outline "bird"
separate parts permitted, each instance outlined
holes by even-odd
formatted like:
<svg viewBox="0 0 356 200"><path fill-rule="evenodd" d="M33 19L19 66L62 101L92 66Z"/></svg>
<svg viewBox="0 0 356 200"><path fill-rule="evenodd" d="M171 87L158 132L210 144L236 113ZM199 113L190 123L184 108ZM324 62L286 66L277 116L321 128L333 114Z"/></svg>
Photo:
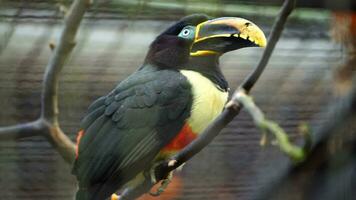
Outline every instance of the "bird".
<svg viewBox="0 0 356 200"><path fill-rule="evenodd" d="M267 42L264 33L257 25L246 19L235 17L222 17L213 19L203 14L194 14L185 17L169 27L156 37L150 45L142 65L132 74L122 81L110 92L94 101L89 107L87 113L81 122L79 132L77 136L76 158L74 162L72 172L77 178L79 187L76 196L76 200L103 200L108 198L119 189L136 182L157 163L177 153L199 136L199 135L222 111L228 98L228 84L219 66L219 59L224 53L246 47L265 47Z"/></svg>

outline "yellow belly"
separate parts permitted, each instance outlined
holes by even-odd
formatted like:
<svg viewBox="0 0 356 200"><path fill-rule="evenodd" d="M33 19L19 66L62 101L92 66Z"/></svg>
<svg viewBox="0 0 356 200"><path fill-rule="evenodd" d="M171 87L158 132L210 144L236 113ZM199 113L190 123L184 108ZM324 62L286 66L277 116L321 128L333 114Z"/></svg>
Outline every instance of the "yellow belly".
<svg viewBox="0 0 356 200"><path fill-rule="evenodd" d="M181 70L180 72L186 77L192 86L193 100L191 115L187 121L191 128L193 132L199 134L219 115L222 111L226 102L228 97L228 93L223 91L219 90L216 85L207 78L197 72L188 70Z"/></svg>

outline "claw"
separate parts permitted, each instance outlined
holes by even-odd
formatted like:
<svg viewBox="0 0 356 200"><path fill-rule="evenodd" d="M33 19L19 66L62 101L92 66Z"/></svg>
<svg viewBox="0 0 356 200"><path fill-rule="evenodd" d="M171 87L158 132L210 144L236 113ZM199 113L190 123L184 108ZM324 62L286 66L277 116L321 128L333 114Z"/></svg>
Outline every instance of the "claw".
<svg viewBox="0 0 356 200"><path fill-rule="evenodd" d="M151 168L150 171L150 178L152 183L157 183L157 181L155 173L155 166Z"/></svg>
<svg viewBox="0 0 356 200"><path fill-rule="evenodd" d="M177 160L170 160L168 163L169 168L170 167L174 166L177 162Z"/></svg>
<svg viewBox="0 0 356 200"><path fill-rule="evenodd" d="M166 179L162 180L162 182L160 186L157 190L158 191L152 192L150 190L149 194L152 196L158 196L162 194L166 189L172 180L173 176L173 172L170 172L167 177Z"/></svg>

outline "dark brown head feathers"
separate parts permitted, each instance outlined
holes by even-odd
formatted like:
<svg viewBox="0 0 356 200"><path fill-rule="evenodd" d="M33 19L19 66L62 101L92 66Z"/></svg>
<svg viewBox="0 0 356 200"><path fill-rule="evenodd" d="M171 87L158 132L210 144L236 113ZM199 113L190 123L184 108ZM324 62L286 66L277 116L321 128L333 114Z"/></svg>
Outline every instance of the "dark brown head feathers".
<svg viewBox="0 0 356 200"><path fill-rule="evenodd" d="M191 41L186 40L182 38L178 37L178 35L182 30L185 27L189 25L194 26L209 19L208 15L200 14L195 14L184 17L176 23L172 25L160 34L151 44L144 63L155 65L159 67L166 68L177 68L187 62L189 58Z"/></svg>

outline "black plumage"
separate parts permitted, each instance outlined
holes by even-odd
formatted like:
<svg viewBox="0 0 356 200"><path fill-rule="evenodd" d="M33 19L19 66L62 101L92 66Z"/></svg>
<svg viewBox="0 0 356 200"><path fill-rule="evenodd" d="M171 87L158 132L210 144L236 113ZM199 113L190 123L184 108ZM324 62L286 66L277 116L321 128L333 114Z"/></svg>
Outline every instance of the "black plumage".
<svg viewBox="0 0 356 200"><path fill-rule="evenodd" d="M106 96L100 98L90 106L87 116L83 119L78 137L78 152L72 172L77 176L79 183L79 189L76 196L76 200L98 200L106 198L133 179L139 174L148 171L157 160L167 153L178 151L191 142L222 110L227 99L228 85L219 67L219 57L226 52L245 47L256 46L265 46L267 42L263 32L250 21L240 18L227 17L210 20L204 15L193 15L184 18L160 34L151 44L143 65L134 73L122 82Z"/></svg>
<svg viewBox="0 0 356 200"><path fill-rule="evenodd" d="M141 68L119 84L116 88L107 95L98 99L89 107L87 116L82 120L81 128L84 132L78 147L78 156L74 164L73 171L79 182L79 187L76 200L92 200L105 199L142 171L151 167L146 163L151 163L162 148L176 136L189 116L192 103L192 96L191 87L186 78L177 70L179 65L187 63L189 59L189 42L177 37L182 28L188 25L195 25L208 19L205 15L195 15L184 18L159 35L151 45L144 63Z"/></svg>
<svg viewBox="0 0 356 200"><path fill-rule="evenodd" d="M146 66L144 69L137 71L105 97L98 100L91 108L91 112L83 119L81 128L85 131L85 135L81 140L79 146L79 155L75 163L73 171L79 179L80 187L90 198L83 199L103 199L108 196L147 167L147 165L158 153L179 131L184 124L185 120L189 116L192 99L190 86L184 76L175 71L169 70L158 70L153 67ZM127 94L123 97L115 98L123 93ZM159 85L158 82L164 82L165 86Z"/></svg>

